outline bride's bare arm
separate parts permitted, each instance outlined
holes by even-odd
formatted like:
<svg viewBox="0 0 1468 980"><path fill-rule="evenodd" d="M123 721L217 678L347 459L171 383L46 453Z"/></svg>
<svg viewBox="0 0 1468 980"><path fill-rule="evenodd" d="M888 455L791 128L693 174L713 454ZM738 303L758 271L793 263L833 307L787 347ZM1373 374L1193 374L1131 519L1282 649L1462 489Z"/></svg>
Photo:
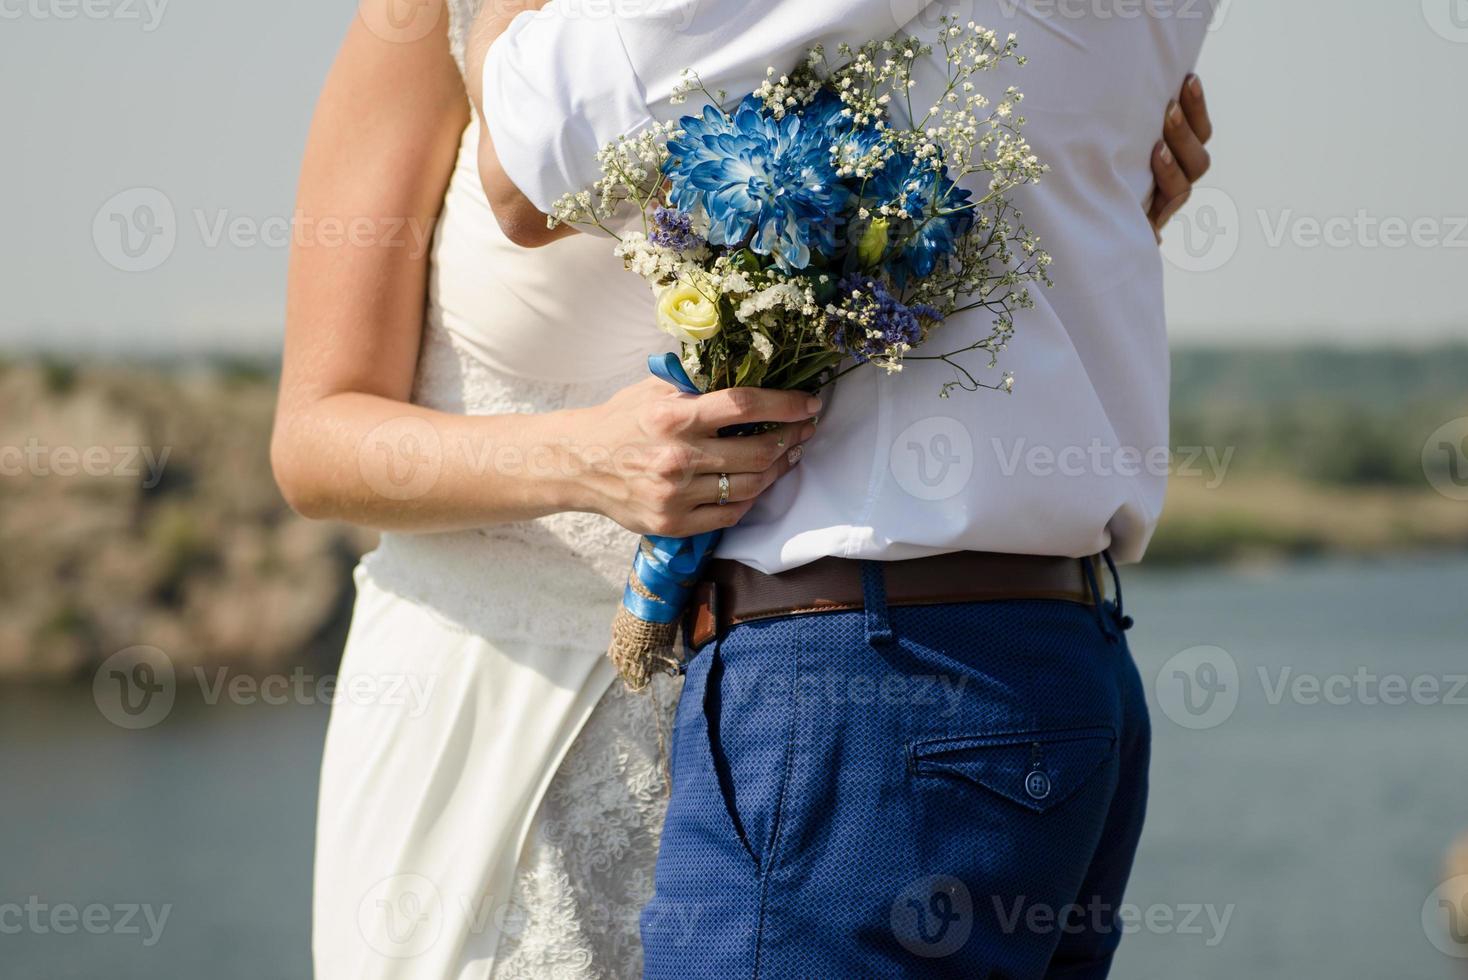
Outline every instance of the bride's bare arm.
<svg viewBox="0 0 1468 980"><path fill-rule="evenodd" d="M682 534L728 526L744 514L756 496L794 464L790 451L810 436L814 408L802 394L750 391L690 398L655 380L634 386L594 410L468 418L409 405L425 309L429 242L468 117L465 90L441 33L410 44L377 37L357 19L353 24L327 80L312 124L298 195L298 213L316 232L297 236L291 253L286 345L271 457L277 480L290 505L308 517L342 520L386 530L446 530L525 519L565 510L601 512L635 531ZM776 432L748 439L715 440L718 426L759 419L787 423ZM731 506L717 508L720 472L731 473Z"/></svg>

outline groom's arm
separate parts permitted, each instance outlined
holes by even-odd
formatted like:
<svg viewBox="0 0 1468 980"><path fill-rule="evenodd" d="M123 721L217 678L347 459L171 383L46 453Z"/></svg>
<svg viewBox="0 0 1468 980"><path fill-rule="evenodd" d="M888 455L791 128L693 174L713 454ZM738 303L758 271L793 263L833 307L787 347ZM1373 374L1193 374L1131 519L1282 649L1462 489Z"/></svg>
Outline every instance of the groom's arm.
<svg viewBox="0 0 1468 980"><path fill-rule="evenodd" d="M471 36L467 73L470 92L482 116L480 170L486 193L505 234L518 244L535 248L566 232L547 230L545 216L562 195L588 188L600 175L596 152L618 137L687 113L670 101L685 69L696 69L709 89L741 94L757 88L769 66L790 70L816 41L833 50L842 41L856 45L895 34L901 10L915 14L923 4L893 0L663 0L657 3L617 5L562 4L559 0L532 0L520 7L486 2ZM619 5L633 12L612 14Z"/></svg>
<svg viewBox="0 0 1468 980"><path fill-rule="evenodd" d="M564 225L552 230L547 225L547 214L536 208L503 170L490 132L485 123L483 92L483 75L485 59L490 48L509 27L512 21L522 13L540 11L550 0L491 0L483 3L469 33L465 54L465 80L467 90L478 120L478 171L489 203L502 232L513 242L522 247L539 247L574 233L574 228Z"/></svg>

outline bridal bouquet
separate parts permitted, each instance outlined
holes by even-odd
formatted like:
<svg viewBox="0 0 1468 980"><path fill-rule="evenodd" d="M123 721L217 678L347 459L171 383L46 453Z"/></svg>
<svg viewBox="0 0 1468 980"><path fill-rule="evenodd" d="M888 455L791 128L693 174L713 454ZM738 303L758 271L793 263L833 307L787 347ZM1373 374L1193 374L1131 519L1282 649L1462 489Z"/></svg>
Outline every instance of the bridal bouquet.
<svg viewBox="0 0 1468 980"><path fill-rule="evenodd" d="M1019 221L1008 195L1045 171L1022 136L1021 93L1011 86L996 102L979 91L975 78L1009 60L1022 65L1015 38L946 18L932 44L902 37L839 50L840 67L832 68L819 46L788 76L771 69L759 89L733 103L688 71L675 101L701 96L702 112L620 139L599 153L603 176L592 188L559 200L551 221L598 227L617 238L616 254L655 288L658 325L682 342L682 357L653 358L652 371L692 395L737 386L817 391L864 364L895 373L912 360L944 361L955 373L938 394L946 398L955 388L1010 390L1013 376L983 384L959 355L985 355L991 371L1013 332L1013 312L1031 305L1026 283L1048 280L1049 258ZM629 687L640 690L659 666L676 667L673 649L679 616L720 535L715 532L694 538L643 538L613 630L610 654ZM989 334L941 355L913 355L953 315L981 310L990 315ZM949 76L941 97L932 106L914 106L915 69L940 49ZM988 188L978 197L963 184Z"/></svg>

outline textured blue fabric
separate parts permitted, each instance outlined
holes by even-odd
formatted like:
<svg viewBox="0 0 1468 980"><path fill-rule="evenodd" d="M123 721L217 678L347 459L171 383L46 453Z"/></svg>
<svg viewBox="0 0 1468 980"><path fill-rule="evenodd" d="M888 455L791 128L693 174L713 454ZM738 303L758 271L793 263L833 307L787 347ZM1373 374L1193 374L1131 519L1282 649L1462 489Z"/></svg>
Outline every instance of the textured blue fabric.
<svg viewBox="0 0 1468 980"><path fill-rule="evenodd" d="M1145 809L1150 730L1141 682L1126 646L1119 611L1057 601L1023 601L886 609L880 579L867 576L865 611L806 615L739 626L692 659L674 730L672 797L656 871L656 896L643 912L642 929L649 980L860 978L1105 978L1121 934L1116 915L1134 856Z"/></svg>

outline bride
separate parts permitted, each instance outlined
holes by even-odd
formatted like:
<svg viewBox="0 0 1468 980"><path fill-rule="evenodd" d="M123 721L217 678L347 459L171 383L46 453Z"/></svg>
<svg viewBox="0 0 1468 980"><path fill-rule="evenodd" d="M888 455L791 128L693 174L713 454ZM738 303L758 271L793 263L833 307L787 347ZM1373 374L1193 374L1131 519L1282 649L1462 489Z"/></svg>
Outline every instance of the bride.
<svg viewBox="0 0 1468 980"><path fill-rule="evenodd" d="M286 500L305 517L348 521L384 532L354 574L358 595L322 760L316 844L313 953L317 978L634 977L642 973L637 915L648 898L666 789L660 742L677 694L675 679L661 678L648 697L624 694L603 651L638 533L693 534L736 523L760 494L798 464L820 405L799 394L748 390L691 399L646 376L646 356L674 346L656 330L645 285L623 271L605 241L575 235L533 251L514 246L500 230L479 181L479 136L463 83L464 48L477 0L426 0L408 22L376 18L363 3L324 86L309 139L297 202L300 219L343 229L341 247L297 244L291 257L286 343L272 462ZM1185 199L1208 128L1200 93L1188 87L1153 161L1159 182L1151 216L1158 227ZM716 441L718 428L753 420L783 423L757 438ZM722 475L728 474L729 503L720 507Z"/></svg>

